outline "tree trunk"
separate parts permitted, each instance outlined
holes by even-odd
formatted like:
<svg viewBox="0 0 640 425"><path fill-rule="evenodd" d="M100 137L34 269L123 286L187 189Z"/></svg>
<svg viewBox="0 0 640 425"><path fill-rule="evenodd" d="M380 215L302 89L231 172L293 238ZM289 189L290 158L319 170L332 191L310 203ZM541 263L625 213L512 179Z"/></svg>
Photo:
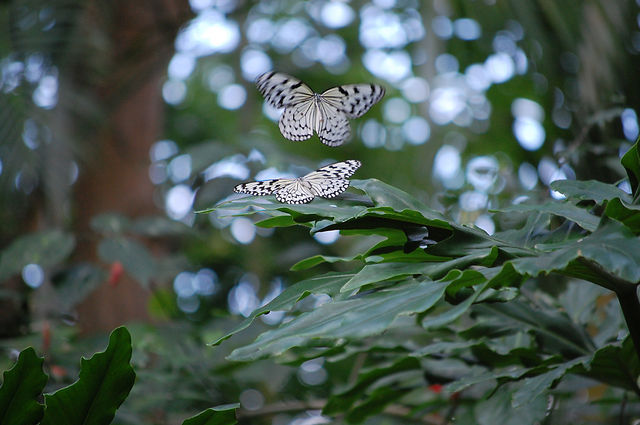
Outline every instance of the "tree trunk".
<svg viewBox="0 0 640 425"><path fill-rule="evenodd" d="M75 206L77 235L92 235L78 240L77 260L99 263L97 256L97 241L90 229L90 220L100 213L115 212L131 217L162 213L153 204L153 186L148 176L150 146L160 137L163 126L163 105L161 89L166 67L173 51L173 43L178 29L190 16L188 1L164 0L162 1L132 2L116 1L109 4L108 28L102 28L112 49L112 70L93 88L95 97L102 100L107 106L109 113L107 120L89 143L94 144L91 160L82 171L75 188ZM108 331L125 322L135 320L150 320L146 310L151 292L125 273L115 285L104 282L82 302L78 309L79 325L83 332ZM92 3L86 16L90 32L96 20L104 20L97 9L105 6Z"/></svg>

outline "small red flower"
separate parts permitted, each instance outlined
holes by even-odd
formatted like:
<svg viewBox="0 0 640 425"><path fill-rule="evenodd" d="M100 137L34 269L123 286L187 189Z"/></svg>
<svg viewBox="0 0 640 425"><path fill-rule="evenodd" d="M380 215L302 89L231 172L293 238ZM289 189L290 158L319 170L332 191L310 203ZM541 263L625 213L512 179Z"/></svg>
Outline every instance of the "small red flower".
<svg viewBox="0 0 640 425"><path fill-rule="evenodd" d="M65 368L61 366L55 365L50 366L50 371L53 376L58 379L63 378L67 375L67 372Z"/></svg>
<svg viewBox="0 0 640 425"><path fill-rule="evenodd" d="M433 384L428 387L428 388L435 393L441 393L443 388L443 385L439 384Z"/></svg>
<svg viewBox="0 0 640 425"><path fill-rule="evenodd" d="M111 286L115 287L118 283L124 271L123 265L120 261L116 261L111 264L111 266L109 271L108 284Z"/></svg>

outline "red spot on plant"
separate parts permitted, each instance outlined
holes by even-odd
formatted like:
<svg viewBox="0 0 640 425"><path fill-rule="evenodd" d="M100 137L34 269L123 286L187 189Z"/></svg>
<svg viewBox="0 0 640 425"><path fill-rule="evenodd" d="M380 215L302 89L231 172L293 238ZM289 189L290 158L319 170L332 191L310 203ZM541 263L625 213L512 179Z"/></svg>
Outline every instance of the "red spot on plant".
<svg viewBox="0 0 640 425"><path fill-rule="evenodd" d="M116 286L121 278L124 271L124 269L122 263L118 261L114 261L111 265L109 272L108 283L111 286Z"/></svg>

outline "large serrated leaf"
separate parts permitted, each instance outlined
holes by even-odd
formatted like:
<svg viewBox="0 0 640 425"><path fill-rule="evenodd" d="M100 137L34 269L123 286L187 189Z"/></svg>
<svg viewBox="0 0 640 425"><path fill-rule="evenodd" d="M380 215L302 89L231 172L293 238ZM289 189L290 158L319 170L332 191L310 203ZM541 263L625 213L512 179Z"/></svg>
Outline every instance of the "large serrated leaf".
<svg viewBox="0 0 640 425"><path fill-rule="evenodd" d="M16 425L36 425L41 419L44 412L44 407L38 400L48 380L42 369L44 359L37 356L34 349L30 347L21 352L15 365L10 370L3 372L3 382L0 388L0 423Z"/></svg>
<svg viewBox="0 0 640 425"><path fill-rule="evenodd" d="M12 242L2 253L0 260L0 281L4 281L9 277L20 272L27 264L37 264L46 269L62 262L72 251L75 245L75 241L73 236L60 230L50 230L20 237Z"/></svg>
<svg viewBox="0 0 640 425"><path fill-rule="evenodd" d="M340 292L348 292L359 289L363 286L373 283L395 278L399 278L411 275L423 275L435 280L440 278L447 274L450 270L457 268L462 269L472 264L477 264L494 255L494 250L491 248L487 248L466 256L447 261L432 262L410 263L394 262L366 265L343 286Z"/></svg>
<svg viewBox="0 0 640 425"><path fill-rule="evenodd" d="M269 313L271 311L284 311L289 310L300 300L311 294L326 294L333 296L338 293L340 289L353 275L353 273L342 273L332 272L326 274L310 278L299 282L287 288L269 303L255 310L239 325L230 332L212 343L211 345L217 345L239 332L247 328L258 316Z"/></svg>
<svg viewBox="0 0 640 425"><path fill-rule="evenodd" d="M235 411L240 407L240 403L233 403L235 404L222 405L207 409L199 414L191 418L185 420L181 425L233 425L237 423Z"/></svg>
<svg viewBox="0 0 640 425"><path fill-rule="evenodd" d="M323 409L323 414L332 415L345 412L352 408L358 399L363 396L367 388L380 379L385 378L393 374L413 370L421 370L420 362L416 358L410 357L403 357L387 365L379 365L374 369L361 372L357 378L356 382L347 388L332 395Z"/></svg>
<svg viewBox="0 0 640 425"><path fill-rule="evenodd" d="M135 373L130 364L132 350L130 334L125 327L119 327L111 333L107 349L103 352L95 354L89 359L82 359L79 379L71 385L61 389L52 394L45 394L46 411L41 425L108 425L113 419L116 411L128 395L135 381Z"/></svg>
<svg viewBox="0 0 640 425"><path fill-rule="evenodd" d="M440 219L445 220L442 214L430 208L407 193L401 190L376 179L369 179L365 180L352 180L352 186L365 192L372 200L375 206L385 207L389 207L398 212L406 210L412 210L418 212L428 219Z"/></svg>
<svg viewBox="0 0 640 425"><path fill-rule="evenodd" d="M428 309L441 299L447 286L451 282L446 281L442 282L423 281L399 284L395 287L364 295L358 298L328 302L308 313L304 313L277 329L261 334L253 343L235 350L230 354L229 359L243 361L253 360L270 355L277 355L295 346L305 345L313 340L347 338L362 338L381 333L390 326L394 319L400 315L408 315L422 312Z"/></svg>
<svg viewBox="0 0 640 425"><path fill-rule="evenodd" d="M607 272L630 284L640 282L640 240L630 230L619 223L612 221L605 223L595 232L575 242L549 252L539 252L534 256L513 260L512 265L520 273L535 277L542 273L546 274L556 271L562 271L568 268L572 262L580 258L586 259L598 264ZM617 283L611 282L611 286Z"/></svg>
<svg viewBox="0 0 640 425"><path fill-rule="evenodd" d="M607 203L604 214L609 217L621 222L632 231L636 235L640 234L640 205L630 204L624 202L616 197Z"/></svg>
<svg viewBox="0 0 640 425"><path fill-rule="evenodd" d="M548 213L566 218L567 219L574 222L584 229L590 231L594 231L597 229L600 219L586 210L570 203L562 202L550 202L543 204L537 204L533 205L527 204L518 204L495 210L501 212L529 212L534 211Z"/></svg>
<svg viewBox="0 0 640 425"><path fill-rule="evenodd" d="M359 254L351 257L341 257L333 256L317 255L304 259L298 262L291 266L290 270L295 271L305 270L316 266L320 264L326 263L349 262L363 259L362 258L362 255Z"/></svg>
<svg viewBox="0 0 640 425"><path fill-rule="evenodd" d="M513 301L508 303L486 304L476 306L476 309L494 317L500 318L504 321L512 321L523 330L527 330L535 334L539 341L542 351L550 353L562 353L571 358L581 356L590 352L595 348L593 343L583 328L575 324L565 313L552 310L547 311L537 310L522 302Z"/></svg>
<svg viewBox="0 0 640 425"><path fill-rule="evenodd" d="M489 399L475 405L474 412L476 420L479 425L513 425L534 424L538 423L545 417L546 413L547 401L545 397L539 397L532 399L525 405L518 408L513 408L510 402L513 391L509 386L504 386L499 388Z"/></svg>
<svg viewBox="0 0 640 425"><path fill-rule="evenodd" d="M590 200L600 204L606 201L618 198L626 202L630 202L632 197L614 185L608 184L593 180L586 181L568 180L556 180L550 184L552 189L565 195L567 198L581 200Z"/></svg>

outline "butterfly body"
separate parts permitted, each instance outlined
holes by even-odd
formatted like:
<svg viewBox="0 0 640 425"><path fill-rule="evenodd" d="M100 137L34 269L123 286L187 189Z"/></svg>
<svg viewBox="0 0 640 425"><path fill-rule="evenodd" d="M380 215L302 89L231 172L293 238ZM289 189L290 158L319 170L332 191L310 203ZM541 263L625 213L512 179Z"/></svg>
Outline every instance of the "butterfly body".
<svg viewBox="0 0 640 425"><path fill-rule="evenodd" d="M234 188L234 192L261 196L273 194L279 202L294 204L301 204L311 202L315 197L332 198L344 192L349 186L349 178L362 164L356 160L348 160L341 162L333 163L298 178L290 179L276 179L239 184Z"/></svg>
<svg viewBox="0 0 640 425"><path fill-rule="evenodd" d="M277 108L285 108L279 122L279 127L283 136L290 140L299 141L310 139L315 131L323 143L332 146L338 146L344 143L351 135L351 129L348 119L360 117L384 96L385 90L382 86L371 84L353 84L334 87L320 94L314 92L305 84L296 78L283 73L269 72L258 77L256 84L268 103Z"/></svg>

